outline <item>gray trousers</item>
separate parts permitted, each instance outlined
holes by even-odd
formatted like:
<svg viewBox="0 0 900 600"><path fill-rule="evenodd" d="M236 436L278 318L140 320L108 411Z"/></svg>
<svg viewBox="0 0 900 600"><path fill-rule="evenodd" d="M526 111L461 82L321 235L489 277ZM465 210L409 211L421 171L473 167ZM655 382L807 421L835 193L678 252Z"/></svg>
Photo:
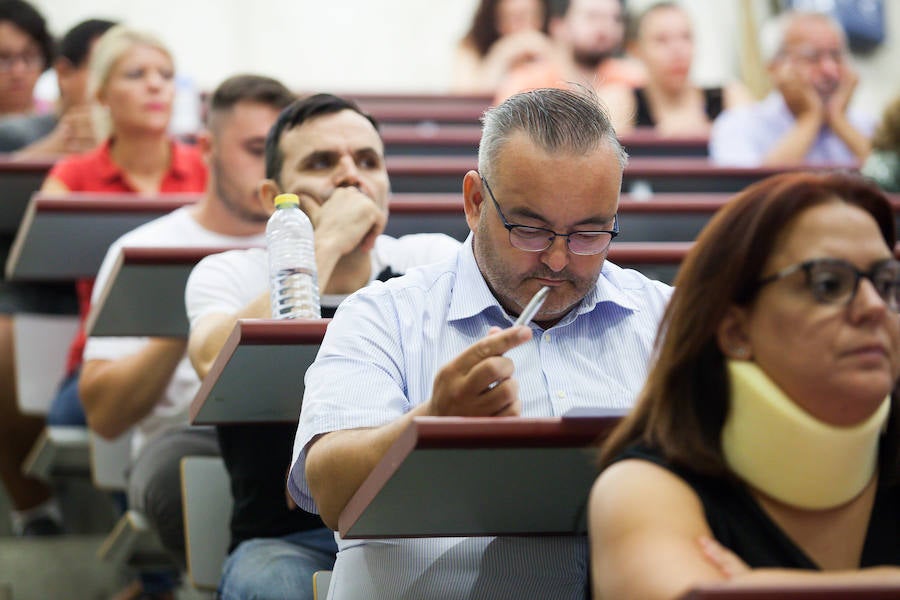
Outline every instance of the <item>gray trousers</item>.
<svg viewBox="0 0 900 600"><path fill-rule="evenodd" d="M133 464L129 474L128 504L130 508L138 510L144 514L158 533L164 547L173 557L184 571L186 567L186 557L183 520L180 463L182 458L188 456L220 456L220 451L216 431L211 427L185 427L163 433L146 444Z"/></svg>

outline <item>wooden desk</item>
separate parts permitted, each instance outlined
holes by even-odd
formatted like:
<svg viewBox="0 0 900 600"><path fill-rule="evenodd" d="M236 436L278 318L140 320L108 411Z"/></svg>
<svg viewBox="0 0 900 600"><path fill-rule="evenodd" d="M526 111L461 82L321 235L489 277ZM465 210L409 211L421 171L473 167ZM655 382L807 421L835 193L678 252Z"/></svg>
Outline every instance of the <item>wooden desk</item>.
<svg viewBox="0 0 900 600"><path fill-rule="evenodd" d="M91 308L86 327L89 336L125 336L186 337L190 331L184 304L185 285L192 268L205 256L234 248L148 248L124 247L121 252L97 301Z"/></svg>
<svg viewBox="0 0 900 600"><path fill-rule="evenodd" d="M803 167L779 168L752 168L720 167L712 165L704 158L680 158L638 157L630 160L624 173L622 187L623 192L645 195L652 193L734 193L740 191L752 183L778 173L809 170ZM477 169L477 160L474 155L466 156L393 156L386 159L393 190L399 193L461 193L463 177L467 171ZM848 166L834 166L818 170L848 169Z"/></svg>
<svg viewBox="0 0 900 600"><path fill-rule="evenodd" d="M773 584L738 588L724 584L708 584L695 589L682 596L683 600L843 600L851 598L855 600L895 600L900 597L900 582L887 584L865 584L777 585Z"/></svg>
<svg viewBox="0 0 900 600"><path fill-rule="evenodd" d="M639 271L649 278L671 284L674 280L681 262L692 246L692 242L614 242L609 249L608 258L620 267L634 269Z"/></svg>
<svg viewBox="0 0 900 600"><path fill-rule="evenodd" d="M385 145L385 155L390 156L477 156L481 135L481 125L453 124L441 124L431 121L414 125L389 123L381 127L381 135ZM697 137L667 138L658 136L652 129L642 128L620 137L620 141L631 157L706 157L708 153L708 138L703 136Z"/></svg>
<svg viewBox="0 0 900 600"><path fill-rule="evenodd" d="M596 442L608 433L622 416L623 412L608 412L606 416L562 418L418 418L402 433L348 503L339 519L339 530L343 538L514 535L577 535L586 532L586 503L589 491L597 475L595 463Z"/></svg>
<svg viewBox="0 0 900 600"><path fill-rule="evenodd" d="M123 194L72 193L63 195L35 195L31 199L18 231L6 264L6 278L22 280L66 280L95 276L109 246L123 234L143 224L199 199L199 194L176 194L147 198Z"/></svg>
<svg viewBox="0 0 900 600"><path fill-rule="evenodd" d="M53 161L19 161L0 155L0 195L0 234L11 234L16 231L24 213L29 199L33 193L39 190L48 172L53 165Z"/></svg>
<svg viewBox="0 0 900 600"><path fill-rule="evenodd" d="M95 276L109 246L122 235L147 222L200 199L202 194L169 194L153 197L141 197L125 194L70 193L62 195L35 195L30 201L6 263L7 279L51 281ZM446 233L462 241L469 232L464 216L461 194L394 194L390 206L391 216L385 234L396 236L412 233L433 232Z"/></svg>
<svg viewBox="0 0 900 600"><path fill-rule="evenodd" d="M190 415L192 424L271 423L297 422L304 390L304 373L315 358L330 319L310 320L267 320L245 319L239 320L210 369L190 407Z"/></svg>

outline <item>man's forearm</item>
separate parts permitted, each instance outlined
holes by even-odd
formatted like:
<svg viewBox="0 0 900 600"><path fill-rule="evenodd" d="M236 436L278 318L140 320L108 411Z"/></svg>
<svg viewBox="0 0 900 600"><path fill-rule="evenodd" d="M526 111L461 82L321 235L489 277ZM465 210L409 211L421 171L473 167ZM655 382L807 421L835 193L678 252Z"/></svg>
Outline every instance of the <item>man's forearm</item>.
<svg viewBox="0 0 900 600"><path fill-rule="evenodd" d="M307 451L306 472L307 483L325 524L333 530L337 530L339 517L349 501L394 442L415 417L427 414L427 405L422 405L388 424L377 428L345 430L327 433L311 444Z"/></svg>
<svg viewBox="0 0 900 600"><path fill-rule="evenodd" d="M214 314L203 317L191 330L188 345L188 354L192 364L201 380L206 376L239 319L252 318L271 318L271 312L270 295L268 290L242 309L234 314Z"/></svg>
<svg viewBox="0 0 900 600"><path fill-rule="evenodd" d="M154 338L139 352L116 360L91 360L84 363L79 382L79 394L83 404L89 427L103 437L111 439L119 436L147 416L162 397L185 351L185 341L180 339Z"/></svg>
<svg viewBox="0 0 900 600"><path fill-rule="evenodd" d="M822 124L821 119L813 115L798 118L793 128L780 139L776 144L766 155L763 160L763 164L775 166L797 164L803 163L807 154L815 142Z"/></svg>
<svg viewBox="0 0 900 600"><path fill-rule="evenodd" d="M859 161L864 161L868 156L871 150L871 146L870 141L855 128L846 117L845 113L832 118L830 121L830 126L832 130L847 146Z"/></svg>

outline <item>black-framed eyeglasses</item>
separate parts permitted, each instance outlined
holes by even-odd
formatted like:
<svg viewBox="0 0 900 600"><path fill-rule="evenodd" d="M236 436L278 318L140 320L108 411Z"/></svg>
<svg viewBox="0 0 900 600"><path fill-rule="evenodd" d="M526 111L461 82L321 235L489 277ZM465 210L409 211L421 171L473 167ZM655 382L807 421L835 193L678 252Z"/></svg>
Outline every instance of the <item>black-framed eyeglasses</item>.
<svg viewBox="0 0 900 600"><path fill-rule="evenodd" d="M21 62L26 69L30 71L41 69L44 67L44 56L37 52L27 52L19 54L0 54L0 72L11 72L17 63Z"/></svg>
<svg viewBox="0 0 900 600"><path fill-rule="evenodd" d="M900 261L889 259L876 263L868 272L861 271L845 260L833 258L818 258L790 266L758 281L759 288L802 270L806 278L806 284L816 301L827 304L847 305L854 299L859 287L860 279L865 278L869 280L879 295L890 309L895 312L900 312Z"/></svg>
<svg viewBox="0 0 900 600"><path fill-rule="evenodd" d="M568 250L577 255L593 255L600 254L608 248L613 238L619 234L617 216L613 216L613 230L581 231L565 234L545 228L528 226L510 223L503 213L486 179L482 174L481 179L501 219L504 226L508 231L510 244L517 249L529 252L541 252L547 250L552 244L556 237L561 237L565 239Z"/></svg>

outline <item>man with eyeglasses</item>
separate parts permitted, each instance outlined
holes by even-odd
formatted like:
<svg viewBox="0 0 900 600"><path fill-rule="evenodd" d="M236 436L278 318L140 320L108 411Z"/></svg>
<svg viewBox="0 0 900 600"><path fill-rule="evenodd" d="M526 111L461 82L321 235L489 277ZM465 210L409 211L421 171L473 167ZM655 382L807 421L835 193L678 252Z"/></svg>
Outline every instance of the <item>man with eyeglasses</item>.
<svg viewBox="0 0 900 600"><path fill-rule="evenodd" d="M760 45L774 89L763 101L723 112L714 122L710 137L710 157L716 164L736 166L819 164L848 164L864 160L870 151L870 140L876 124L873 117L848 108L858 82L858 76L849 61L845 34L840 24L826 14L810 12L786 12L768 24L762 31Z"/></svg>
<svg viewBox="0 0 900 600"><path fill-rule="evenodd" d="M463 182L465 215L472 232L455 257L358 292L343 302L327 332L315 364L306 373L304 396L288 487L300 507L317 513L335 530L341 510L404 428L417 416L554 416L576 407L629 408L642 385L658 322L671 292L669 287L604 261L618 226L616 215L625 157L605 112L593 94L565 90L543 89L514 96L485 114L477 171L467 173ZM339 551L331 582L330 598L584 598L587 582L587 547L584 537L429 538L397 540L338 540ZM552 289L531 326L511 326L530 298L545 285Z"/></svg>

